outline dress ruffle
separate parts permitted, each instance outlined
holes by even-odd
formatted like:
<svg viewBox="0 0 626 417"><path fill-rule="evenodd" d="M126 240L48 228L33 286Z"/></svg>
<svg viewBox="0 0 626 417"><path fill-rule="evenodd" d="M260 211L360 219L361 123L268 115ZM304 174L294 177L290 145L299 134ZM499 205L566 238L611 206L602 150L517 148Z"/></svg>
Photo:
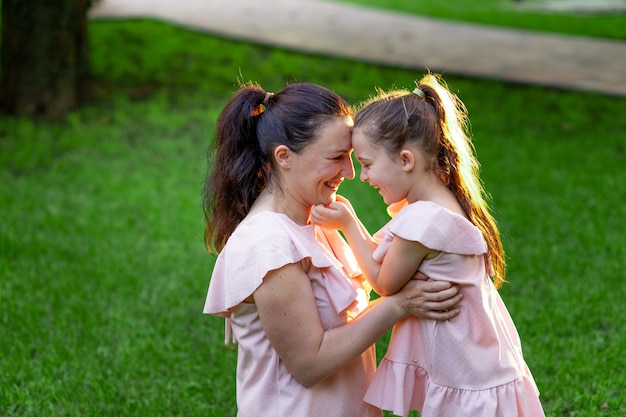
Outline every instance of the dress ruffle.
<svg viewBox="0 0 626 417"><path fill-rule="evenodd" d="M382 262L396 236L411 241L415 241L440 252L435 258L423 260L418 269L431 279L452 282L460 285L463 296L460 315L445 322L420 319L408 319L397 323L394 327L386 354L381 362L364 398L366 402L404 417L412 410L420 411L422 417L544 417L536 384L523 358L521 343L513 322L501 298L489 277L490 267L487 257L487 246L480 230L464 217L431 202L420 201L404 206L376 236L381 241L374 253L374 259Z"/></svg>
<svg viewBox="0 0 626 417"><path fill-rule="evenodd" d="M380 242L379 246L374 253L374 259L381 262L384 255L388 250L395 235L407 240L418 242L428 248L439 251L467 255L479 255L487 252L487 247L481 232L472 223L462 216L452 212L443 207L429 201L418 201L404 206L396 216L381 230L374 235Z"/></svg>
<svg viewBox="0 0 626 417"><path fill-rule="evenodd" d="M399 416L407 416L410 410L420 411L422 417L460 417L459 410L463 411L463 416L480 417L542 417L544 413L538 397L538 391L533 379L527 375L523 375L511 382L484 390L469 390L445 387L433 382L424 368L417 364L407 364L396 362L383 358L364 398L366 402L390 411ZM415 387L424 387L416 391Z"/></svg>
<svg viewBox="0 0 626 417"><path fill-rule="evenodd" d="M357 297L357 292L353 286L344 276L353 277L361 274L354 259L349 257L349 248L336 231L322 229L312 225L302 226L298 225L282 214L270 212L261 212L241 223L229 239L228 243L216 261L203 313L230 317L230 309L243 302L256 291L269 271L278 269L288 264L309 260L313 267L335 269L335 273L323 274L330 301L337 312L341 312L353 303ZM326 249L317 239L323 240L333 251Z"/></svg>
<svg viewBox="0 0 626 417"><path fill-rule="evenodd" d="M425 391L416 389L416 387L425 387L428 380L428 375L425 369L418 365L410 365L391 361L383 357L378 367L374 377L369 386L365 396L364 401L385 410L391 410L395 415L406 416L411 409L418 410L422 409L425 399Z"/></svg>

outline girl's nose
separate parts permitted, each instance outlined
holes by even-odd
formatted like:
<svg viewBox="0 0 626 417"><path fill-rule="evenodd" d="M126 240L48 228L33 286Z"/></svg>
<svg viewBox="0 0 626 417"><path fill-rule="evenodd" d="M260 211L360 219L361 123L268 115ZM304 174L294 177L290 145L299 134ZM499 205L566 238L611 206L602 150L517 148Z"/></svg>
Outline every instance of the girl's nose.
<svg viewBox="0 0 626 417"><path fill-rule="evenodd" d="M368 178L367 174L366 174L364 169L361 169L360 176L360 180L363 182L367 182Z"/></svg>

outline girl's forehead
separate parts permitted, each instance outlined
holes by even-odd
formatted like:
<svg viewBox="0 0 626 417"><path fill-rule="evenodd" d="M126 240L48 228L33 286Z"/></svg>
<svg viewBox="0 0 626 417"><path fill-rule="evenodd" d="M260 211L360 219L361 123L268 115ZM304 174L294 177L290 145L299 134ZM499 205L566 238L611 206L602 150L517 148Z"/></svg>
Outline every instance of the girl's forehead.
<svg viewBox="0 0 626 417"><path fill-rule="evenodd" d="M375 145L372 141L370 137L364 132L360 130L355 130L352 134L352 143L353 147L375 147Z"/></svg>
<svg viewBox="0 0 626 417"><path fill-rule="evenodd" d="M360 135L356 137L353 134L352 144L355 156L360 160L370 160L376 157L380 153L381 149L370 141L368 137L364 135Z"/></svg>

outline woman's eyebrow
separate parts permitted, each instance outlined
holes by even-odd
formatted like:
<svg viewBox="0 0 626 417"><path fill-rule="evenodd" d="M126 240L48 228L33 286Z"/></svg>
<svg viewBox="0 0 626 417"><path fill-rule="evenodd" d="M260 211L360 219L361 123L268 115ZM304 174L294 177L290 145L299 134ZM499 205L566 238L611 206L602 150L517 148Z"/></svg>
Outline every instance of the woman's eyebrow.
<svg viewBox="0 0 626 417"><path fill-rule="evenodd" d="M351 153L352 151L352 147L345 149L336 149L333 151L330 152L332 153Z"/></svg>

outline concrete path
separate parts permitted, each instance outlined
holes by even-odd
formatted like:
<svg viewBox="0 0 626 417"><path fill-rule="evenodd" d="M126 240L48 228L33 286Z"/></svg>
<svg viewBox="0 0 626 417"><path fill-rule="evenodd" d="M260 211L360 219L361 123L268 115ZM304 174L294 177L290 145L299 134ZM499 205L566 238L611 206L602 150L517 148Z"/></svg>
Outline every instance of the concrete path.
<svg viewBox="0 0 626 417"><path fill-rule="evenodd" d="M148 17L163 20L208 33L306 52L330 55L388 65L415 69L421 75L427 69L438 72L602 93L626 97L626 42L592 38L566 36L519 30L511 30L428 18L320 0L101 0L91 11L91 18L121 18Z"/></svg>

